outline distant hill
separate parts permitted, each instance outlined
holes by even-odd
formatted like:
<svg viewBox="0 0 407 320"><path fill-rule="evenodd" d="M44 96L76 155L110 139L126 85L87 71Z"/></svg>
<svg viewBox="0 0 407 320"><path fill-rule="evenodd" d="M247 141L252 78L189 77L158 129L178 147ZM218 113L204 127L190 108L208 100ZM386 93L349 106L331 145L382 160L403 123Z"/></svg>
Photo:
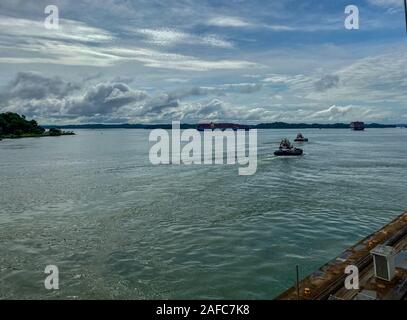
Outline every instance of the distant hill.
<svg viewBox="0 0 407 320"><path fill-rule="evenodd" d="M274 123L263 123L255 125L249 125L248 127L252 129L349 129L350 127L349 123L322 124L314 123L315 124L298 123L272 122ZM169 124L81 124L83 125L78 125L44 126L44 128L50 128L50 127L62 129L171 129L173 125ZM407 125L387 125L374 123L364 125L367 128L394 128L398 127L403 126L407 127ZM197 124L181 124L181 129L197 128Z"/></svg>

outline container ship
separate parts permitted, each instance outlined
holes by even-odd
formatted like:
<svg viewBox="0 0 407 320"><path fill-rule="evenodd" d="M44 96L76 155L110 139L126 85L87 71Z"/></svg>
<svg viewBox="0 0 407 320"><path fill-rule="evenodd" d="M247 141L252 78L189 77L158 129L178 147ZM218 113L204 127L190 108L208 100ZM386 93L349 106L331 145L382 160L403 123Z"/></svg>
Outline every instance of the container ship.
<svg viewBox="0 0 407 320"><path fill-rule="evenodd" d="M197 125L197 130L199 131L210 130L214 130L218 129L224 131L228 129L231 129L235 131L238 130L246 130L246 131L250 130L250 127L246 125L235 124L231 123L216 123L210 122L212 123L202 123Z"/></svg>
<svg viewBox="0 0 407 320"><path fill-rule="evenodd" d="M355 121L357 122L353 122L350 124L350 128L353 130L357 131L361 131L365 130L365 126L364 122Z"/></svg>

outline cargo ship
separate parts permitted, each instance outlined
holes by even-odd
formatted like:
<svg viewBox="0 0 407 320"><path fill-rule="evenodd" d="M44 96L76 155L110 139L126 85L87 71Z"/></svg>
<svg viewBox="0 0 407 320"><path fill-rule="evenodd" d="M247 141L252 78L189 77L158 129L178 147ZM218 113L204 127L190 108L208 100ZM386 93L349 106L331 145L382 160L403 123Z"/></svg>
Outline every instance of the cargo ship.
<svg viewBox="0 0 407 320"><path fill-rule="evenodd" d="M214 130L218 129L224 131L228 129L231 129L235 131L240 130L246 130L246 131L250 130L250 127L246 125L243 125L231 123L216 123L210 122L212 123L204 123L198 124L196 129L199 131L210 130Z"/></svg>
<svg viewBox="0 0 407 320"><path fill-rule="evenodd" d="M355 131L361 131L365 130L365 126L364 122L356 121L357 122L353 122L350 124L350 128Z"/></svg>

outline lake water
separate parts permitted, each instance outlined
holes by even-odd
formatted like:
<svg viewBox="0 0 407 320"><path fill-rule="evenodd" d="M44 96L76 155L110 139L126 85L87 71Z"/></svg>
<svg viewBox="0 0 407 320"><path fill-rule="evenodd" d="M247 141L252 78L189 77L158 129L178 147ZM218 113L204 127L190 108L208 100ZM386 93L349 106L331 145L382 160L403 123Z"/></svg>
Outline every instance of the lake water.
<svg viewBox="0 0 407 320"><path fill-rule="evenodd" d="M371 233L407 209L407 129L371 129L364 132L353 132L349 130L303 130L310 142L303 145L305 156L297 158L275 158L272 154L282 137L294 137L297 132L290 130L260 130L259 134L258 172L252 176L238 176L238 166L151 166L148 157L148 130L76 130L77 136L0 141L0 298L40 298L205 299L271 299L295 282L295 265L300 265L301 275L305 276L363 237ZM44 289L45 265L57 265L60 273L60 290L50 291Z"/></svg>

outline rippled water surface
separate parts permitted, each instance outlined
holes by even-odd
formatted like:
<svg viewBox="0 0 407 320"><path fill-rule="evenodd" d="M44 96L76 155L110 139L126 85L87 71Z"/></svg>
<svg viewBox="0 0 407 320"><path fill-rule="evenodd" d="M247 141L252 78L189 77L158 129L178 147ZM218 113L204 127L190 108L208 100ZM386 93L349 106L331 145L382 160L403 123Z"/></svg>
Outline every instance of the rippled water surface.
<svg viewBox="0 0 407 320"><path fill-rule="evenodd" d="M283 130L259 130L259 152L257 174L247 177L238 176L237 166L151 166L148 159L149 144L148 140L149 130L78 130L76 136L0 141L0 298L82 298L189 299L193 298L270 299L294 283L296 264L300 265L302 275L310 273L359 239L371 233L407 209L407 129L372 129L364 132L354 132L346 130L303 130L311 142L303 145L305 156L298 158L276 158L271 155L282 136L294 137L297 131ZM44 267L49 264L58 265L60 272L60 291L44 290Z"/></svg>

